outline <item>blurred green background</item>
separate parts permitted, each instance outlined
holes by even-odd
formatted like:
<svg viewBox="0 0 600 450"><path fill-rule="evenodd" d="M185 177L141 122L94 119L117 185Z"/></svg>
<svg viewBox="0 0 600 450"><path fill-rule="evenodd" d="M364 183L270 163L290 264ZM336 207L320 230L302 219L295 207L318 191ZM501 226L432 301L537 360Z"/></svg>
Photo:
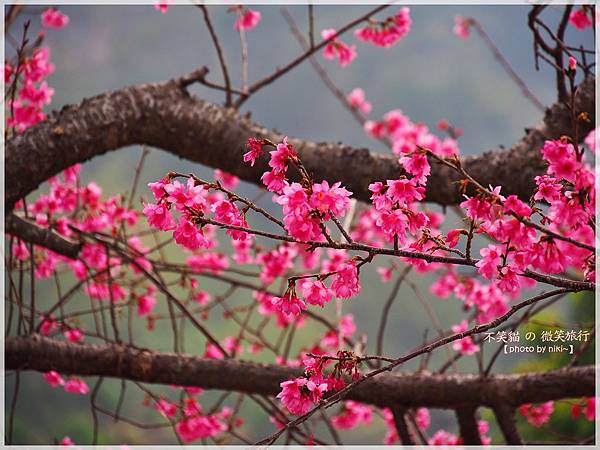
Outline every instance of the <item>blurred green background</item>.
<svg viewBox="0 0 600 450"><path fill-rule="evenodd" d="M390 109L401 108L414 122L423 122L433 130L442 117L465 132L459 143L463 154L474 154L513 143L524 135L524 129L540 122L542 114L523 96L476 34L466 41L452 34L454 15L472 16L480 22L522 78L545 105L555 102L554 76L547 66L535 71L531 35L526 25L528 6L412 6L412 32L388 51L357 42L358 59L346 69L317 56L344 92L360 86L374 106L371 118L378 119ZM47 38L57 70L48 81L56 91L52 108L81 101L84 97L134 84L164 80L186 73L203 64L212 68L208 79L220 82L220 69L199 9L189 6L173 6L163 15L150 6L67 6L59 8L72 19L65 29L48 31ZM368 138L348 113L328 92L307 62L256 95L243 106L257 122L290 135L318 141L337 141L386 152L381 144ZM15 444L46 444L67 435L81 445L91 441L90 397L54 391L38 373L23 373L15 421ZM248 32L251 80L261 78L294 57L300 50L276 6L255 6L264 16L258 27ZM437 331L409 286L404 285L393 307L388 325L384 353L395 357L421 343L425 329L432 338ZM382 283L372 267L362 273L363 291L360 296L344 303L344 312L354 313L359 335L369 335L368 350L373 352L381 308L393 285ZM130 190L133 171L141 150L138 146L100 157L83 166L83 180L96 180L108 195ZM176 443L170 429L142 430L99 414L100 426L99 443ZM171 170L193 172L203 178L212 178L212 170L177 158L159 150L153 150L145 163L138 194L150 195L144 185ZM240 83L239 35L232 29L235 18L224 6L210 6L210 12L222 44L235 85ZM428 293L433 276L412 275L414 281L446 330L465 316L460 302L454 298L439 300ZM593 295L564 300L544 314L544 320L563 320L568 323L593 321ZM316 29L339 27L369 10L367 6L316 6ZM565 363L564 358L525 359L500 355L494 371L546 370ZM143 396L134 386L128 388L122 414L146 423L159 423L163 418L154 410L141 406ZM149 334L140 320L135 343L161 350L171 350L172 342L168 321L157 323L156 330ZM549 427L559 434L589 436L593 425L579 419L576 428L568 418L571 408L560 406ZM257 440L274 430L262 411L247 402L245 433ZM347 444L379 444L386 430L380 419L373 427L362 427L345 434ZM121 389L119 380L104 380L97 403L113 410ZM299 332L292 353L311 343L324 329L310 323ZM214 311L208 321L218 338L235 334L236 328ZM454 418L448 412L432 411L432 432L441 427L457 432ZM204 353L204 339L188 326L184 350L193 354ZM566 38L573 44L593 48L593 33L570 30ZM55 297L54 279L38 284L38 300L50 304ZM17 37L26 17L38 28L40 7L35 5L11 29ZM521 420L520 425L526 436L537 440L556 439L544 428L535 431ZM301 28L307 27L307 6L287 7ZM196 86L191 91L205 99L222 102L222 94ZM202 277L202 288L212 293L223 293L225 285ZM459 360L457 371L474 371L477 366L474 357ZM446 360L448 353L442 349L433 355L430 366L433 370ZM248 291L238 291L228 305L248 304ZM552 7L545 13L549 24L559 20L562 8ZM6 405L10 403L14 387L14 375L6 377ZM239 191L251 198L259 192L256 187L242 182ZM207 406L222 393L206 392L200 399ZM81 295L71 302L77 310L90 303ZM169 258L183 260L180 250L168 249ZM446 226L455 227L459 220L451 215ZM419 359L404 366L407 371L418 367ZM276 211L265 196L260 205ZM174 391L166 386L158 390L173 397ZM357 40L349 34L341 40L352 44ZM324 312L335 318L332 304ZM157 311L166 311L162 296ZM329 440L324 429L317 434ZM498 436L493 423L491 435ZM280 331L269 329L271 337ZM486 359L494 351L486 349ZM594 347L586 357L589 363ZM65 285L73 282L67 275Z"/></svg>

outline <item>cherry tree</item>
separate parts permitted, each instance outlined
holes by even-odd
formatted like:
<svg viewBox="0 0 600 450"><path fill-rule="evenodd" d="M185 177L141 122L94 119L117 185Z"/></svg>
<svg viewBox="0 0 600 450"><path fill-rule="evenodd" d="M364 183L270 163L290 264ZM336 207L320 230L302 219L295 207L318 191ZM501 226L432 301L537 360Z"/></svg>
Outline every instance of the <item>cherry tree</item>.
<svg viewBox="0 0 600 450"><path fill-rule="evenodd" d="M375 442L434 445L527 443L517 419L534 428L545 427L561 402L570 406L572 423L595 420L594 366L581 361L593 345L593 331L558 337L552 342L578 341L577 350L559 367L539 372L504 374L492 370L507 342L518 343L518 333L551 305L572 303L574 294L595 291L595 99L594 50L568 44L565 31L595 27L595 9L591 6L532 6L526 20L531 31L535 64L556 76L556 103L545 106L525 84L476 18L459 16L447 27L456 39L481 39L522 93L543 115L543 120L511 147L464 158L460 153L461 129L442 119L437 134L396 108L377 119L362 88L343 91L326 69L335 64L350 70L362 51L382 51L400 44L416 24L408 7L380 5L339 28L315 29L316 6L308 6L306 30L284 8L281 12L301 50L288 63L255 80L250 80L247 33L263 33L261 7L231 6L231 33L239 34L242 58L239 67L230 65L212 21L212 7L187 6L206 26L218 58L218 68L203 67L174 79L103 93L48 114L54 91L45 79L56 70L44 36L69 26L69 17L56 8L43 8L18 28L14 23L31 8L15 4L6 9L5 25L15 52L5 62L5 202L6 224L5 281L6 376L14 380L7 396L7 443L12 441L22 373L39 372L39 382L73 395L90 397L92 442L77 442L58 429L54 438L64 446L95 443L106 418L143 430L170 428L177 443L342 444L347 430L369 427L384 430ZM330 92L372 139L387 146L385 154L334 143L315 143L261 126L239 110L249 99L301 65L310 63ZM429 288L436 297L452 298L464 307L464 318L457 324L441 324L432 306L428 312L438 333L405 354L384 353L385 331L403 324L389 313L402 285L409 285L417 298L423 295L411 277L426 275L436 280ZM143 145L128 192L107 197L98 183L81 181L82 164L94 157L132 145ZM391 288L389 298L370 298L371 319L379 324L377 335L366 337L343 306L371 288L361 275L370 265ZM161 179L144 179L142 169L152 147L215 169L213 179L167 169ZM98 394L112 377L121 380L116 406L100 403ZM456 427L436 430L429 414L437 410L454 411ZM132 402L156 415L152 424L122 413L123 403ZM223 94L223 104L210 103L188 92L196 84ZM271 432L259 437L248 424L249 414L259 415ZM473 373L449 373L460 359L472 359L480 370ZM240 179L262 188L256 199L240 194ZM551 441L594 442L594 436L556 436L548 431ZM431 354L446 351L447 361L440 365L430 363ZM38 286L51 280L57 294L50 296ZM156 3L157 14L170 14L169 2ZM421 360L418 371L406 371L408 361ZM498 440L491 441L490 425L500 428ZM555 29L545 14L560 13ZM233 83L232 71L241 72L241 86ZM152 338L161 329L170 340ZM430 205L443 205L444 214Z"/></svg>

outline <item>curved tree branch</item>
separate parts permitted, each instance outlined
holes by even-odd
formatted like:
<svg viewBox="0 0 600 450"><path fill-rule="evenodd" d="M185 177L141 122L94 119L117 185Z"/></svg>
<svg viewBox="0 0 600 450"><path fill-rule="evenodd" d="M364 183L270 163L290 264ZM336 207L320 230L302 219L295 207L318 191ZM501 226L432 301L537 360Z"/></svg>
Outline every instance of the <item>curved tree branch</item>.
<svg viewBox="0 0 600 450"><path fill-rule="evenodd" d="M54 252L68 257L74 260L78 256L83 243L72 241L62 236L50 229L40 227L33 222L15 214L6 215L5 228L6 233L16 236L26 241L46 248Z"/></svg>
<svg viewBox="0 0 600 450"><path fill-rule="evenodd" d="M192 356L138 349L129 346L77 344L52 339L38 335L26 337L7 337L5 345L6 370L34 370L44 372L51 370L69 374L114 377L150 383L179 385L266 395L276 395L280 390L280 382L302 374L298 369L275 365L264 365L233 360L204 359ZM365 382L349 392L346 398L381 407L390 406L410 408L419 406L456 409L483 406L493 407L507 403L512 405L594 395L595 383L594 366L583 366L540 373L481 376L476 375L382 374Z"/></svg>
<svg viewBox="0 0 600 450"><path fill-rule="evenodd" d="M76 105L67 106L7 142L5 155L6 209L11 210L15 202L34 190L44 181L73 164L83 162L110 151L137 144L142 144L163 149L181 157L230 172L248 181L258 183L267 166L264 160L251 167L241 162L244 145L249 136L261 136L276 142L283 137L279 132L261 127L232 109L221 107L190 95L186 90L190 76L165 82L133 86L87 99ZM480 155L462 158L463 167L484 185L502 185L505 193L515 193L526 200L533 193L535 176L545 172L545 165L538 153L545 139L559 137L563 131L570 128L570 115L565 105L557 103L548 110L542 123L529 131L525 137L509 149L492 151ZM316 143L298 139L292 139L306 168L318 180L340 181L352 191L359 200L366 200L371 196L367 186L373 181L397 178L402 172L396 157L333 143ZM432 163L432 172L425 200L443 205L455 204L463 200L456 182L459 176L443 165ZM594 77L588 77L579 87L576 102L576 112L588 112L591 121L582 123L580 136L585 136L594 124Z"/></svg>

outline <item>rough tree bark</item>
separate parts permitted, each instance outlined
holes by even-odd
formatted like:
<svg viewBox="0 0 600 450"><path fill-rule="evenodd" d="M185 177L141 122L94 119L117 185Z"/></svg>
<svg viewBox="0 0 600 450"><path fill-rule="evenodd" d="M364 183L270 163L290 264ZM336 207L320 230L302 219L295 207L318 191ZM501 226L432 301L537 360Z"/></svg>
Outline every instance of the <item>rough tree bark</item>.
<svg viewBox="0 0 600 450"><path fill-rule="evenodd" d="M283 134L261 127L234 110L222 107L190 95L185 87L206 75L206 68L186 76L166 82L133 86L87 99L76 105L67 106L7 142L5 164L6 188L6 210L10 211L16 201L31 192L44 181L68 167L113 150L136 144L142 144L163 149L184 158L233 173L245 180L258 183L267 166L264 160L252 167L240 162L243 148L248 136L260 136L278 142ZM546 169L538 152L545 139L556 138L571 126L570 115L565 105L558 103L547 110L544 120L511 148L463 158L463 167L484 185L502 185L504 193L515 193L526 200L534 189L534 177ZM395 157L332 143L316 143L292 138L304 164L317 180L341 181L362 201L371 197L367 186L373 181L397 178L402 171ZM450 168L434 163L425 200L443 205L456 204L463 199L455 182L459 177ZM594 124L594 77L588 77L579 87L575 102L577 112L588 112L591 122L581 122L580 136L584 137Z"/></svg>
<svg viewBox="0 0 600 450"><path fill-rule="evenodd" d="M5 345L6 370L34 370L43 372L55 370L61 373L94 376L114 377L151 383L191 386L264 395L276 395L280 390L280 382L302 374L298 369L275 365L263 365L244 361L205 359L188 355L155 352L126 346L108 345L75 344L36 335L25 337L7 337ZM478 406L495 407L506 404L515 405L594 395L595 379L594 366L584 366L539 373L479 376L475 375L383 374L366 381L348 393L346 398L381 407L399 405L406 408L423 406L438 408L471 410Z"/></svg>

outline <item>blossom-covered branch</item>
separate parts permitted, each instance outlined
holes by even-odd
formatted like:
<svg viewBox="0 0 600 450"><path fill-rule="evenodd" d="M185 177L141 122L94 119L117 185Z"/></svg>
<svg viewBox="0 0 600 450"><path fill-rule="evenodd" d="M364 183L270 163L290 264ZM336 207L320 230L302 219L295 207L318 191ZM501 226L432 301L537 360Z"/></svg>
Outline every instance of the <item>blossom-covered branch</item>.
<svg viewBox="0 0 600 450"><path fill-rule="evenodd" d="M6 190L6 205L10 210L16 201L32 191L44 181L76 163L84 162L107 152L136 144L143 144L169 151L181 157L229 172L245 180L258 183L266 168L263 162L252 167L241 164L239 157L248 137L259 136L278 143L283 136L260 126L232 110L226 109L188 94L182 86L182 79L168 82L133 86L87 99L78 105L72 105L52 114L44 121L7 140L5 156ZM507 193L516 194L526 200L535 190L534 177L545 173L545 164L538 154L545 139L559 137L570 124L570 115L562 103L558 103L548 110L542 123L529 131L524 138L509 149L491 151L480 155L463 158L463 167L484 185L501 185ZM371 194L367 188L372 181L396 178L404 172L396 163L397 158L337 144L317 143L296 139L291 139L308 171L318 180L337 179L351 189L357 199L368 200ZM462 202L462 195L455 182L460 179L450 168L433 164L431 181L427 188L426 201L447 205ZM582 122L582 137L591 129L594 119L594 77L589 77L578 87L575 104L577 111L587 113L590 121Z"/></svg>
<svg viewBox="0 0 600 450"><path fill-rule="evenodd" d="M291 377L301 374L301 370L278 365L263 365L240 361L207 359L186 355L157 352L120 345L108 345L74 344L37 335L26 337L11 337L7 339L5 349L7 370L34 370L42 372L53 370L66 374L107 376L145 382L243 392L264 395L276 395L280 389L279 384ZM508 401L515 405L574 397L594 395L594 366L585 366L540 373L509 375L493 375L484 380L472 375L393 374L379 376L350 391L346 398L383 407L392 405L438 407L451 408L468 405L492 406L501 401Z"/></svg>

